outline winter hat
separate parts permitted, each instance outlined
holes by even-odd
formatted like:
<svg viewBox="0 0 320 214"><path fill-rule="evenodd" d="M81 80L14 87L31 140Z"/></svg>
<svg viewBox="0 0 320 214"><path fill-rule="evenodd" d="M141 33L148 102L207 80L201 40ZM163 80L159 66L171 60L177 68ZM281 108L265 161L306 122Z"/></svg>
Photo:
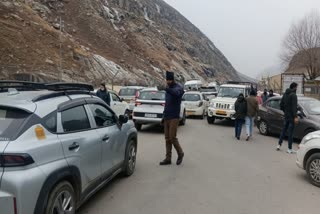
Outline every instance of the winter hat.
<svg viewBox="0 0 320 214"><path fill-rule="evenodd" d="M166 74L166 80L174 80L174 73L173 72L167 71Z"/></svg>

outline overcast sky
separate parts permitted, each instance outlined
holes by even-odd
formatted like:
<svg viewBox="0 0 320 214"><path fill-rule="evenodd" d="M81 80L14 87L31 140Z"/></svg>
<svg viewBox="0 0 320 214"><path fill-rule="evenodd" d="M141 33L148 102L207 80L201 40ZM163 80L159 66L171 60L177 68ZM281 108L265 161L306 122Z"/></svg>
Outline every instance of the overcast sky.
<svg viewBox="0 0 320 214"><path fill-rule="evenodd" d="M264 71L270 71L272 73L277 73L276 68L280 66L279 56L281 51L281 44L292 23L304 17L305 14L309 13L313 10L320 10L320 0L164 0L181 13L207 35L224 54L238 71L243 73L252 77L256 77Z"/></svg>

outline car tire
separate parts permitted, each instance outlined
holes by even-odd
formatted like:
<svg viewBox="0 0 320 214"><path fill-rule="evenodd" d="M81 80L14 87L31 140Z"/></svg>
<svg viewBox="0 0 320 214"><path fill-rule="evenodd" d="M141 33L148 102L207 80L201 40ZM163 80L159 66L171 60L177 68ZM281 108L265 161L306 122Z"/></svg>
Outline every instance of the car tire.
<svg viewBox="0 0 320 214"><path fill-rule="evenodd" d="M137 145L134 140L130 140L128 143L126 151L125 160L123 170L123 175L127 177L131 176L134 173L136 164Z"/></svg>
<svg viewBox="0 0 320 214"><path fill-rule="evenodd" d="M184 126L186 123L186 114L184 110L182 121L181 119L179 123L180 126Z"/></svg>
<svg viewBox="0 0 320 214"><path fill-rule="evenodd" d="M304 137L310 133L315 132L313 131L317 131L313 129L308 129L306 130L305 131L302 138Z"/></svg>
<svg viewBox="0 0 320 214"><path fill-rule="evenodd" d="M213 117L207 116L207 120L208 124L214 124L215 120L215 117Z"/></svg>
<svg viewBox="0 0 320 214"><path fill-rule="evenodd" d="M135 123L135 128L139 131L143 130L142 129L142 124L139 124Z"/></svg>
<svg viewBox="0 0 320 214"><path fill-rule="evenodd" d="M309 181L314 185L318 187L320 187L320 153L316 153L312 155L311 155L307 161L306 168L307 173Z"/></svg>
<svg viewBox="0 0 320 214"><path fill-rule="evenodd" d="M259 122L259 130L260 134L267 136L269 133L269 127L267 122L263 120Z"/></svg>
<svg viewBox="0 0 320 214"><path fill-rule="evenodd" d="M77 205L75 192L73 187L69 182L65 181L64 181L57 184L50 193L48 199L48 203L45 209L45 214L64 213L69 212L67 213L75 214L76 212Z"/></svg>

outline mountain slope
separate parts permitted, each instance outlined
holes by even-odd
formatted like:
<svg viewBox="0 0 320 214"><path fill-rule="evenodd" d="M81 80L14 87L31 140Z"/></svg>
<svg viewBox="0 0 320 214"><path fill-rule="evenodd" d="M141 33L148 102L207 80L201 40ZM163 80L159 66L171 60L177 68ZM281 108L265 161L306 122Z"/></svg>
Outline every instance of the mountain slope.
<svg viewBox="0 0 320 214"><path fill-rule="evenodd" d="M181 82L193 78L199 78L208 81L215 79L220 81L229 80L239 80L238 74L226 58L204 34L174 9L161 0L42 0L13 0L0 2L0 75L4 78L16 77L31 74L38 79L45 80L53 80L58 78L61 70L63 80L69 81L74 80L95 83L102 81L110 82L113 78L120 84L144 84L153 85L163 80L165 70L174 70Z"/></svg>

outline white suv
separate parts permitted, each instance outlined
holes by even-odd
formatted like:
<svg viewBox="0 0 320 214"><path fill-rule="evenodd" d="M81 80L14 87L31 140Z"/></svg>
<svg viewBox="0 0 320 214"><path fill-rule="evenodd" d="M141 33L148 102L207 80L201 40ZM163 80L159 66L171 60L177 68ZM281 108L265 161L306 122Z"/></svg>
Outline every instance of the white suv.
<svg viewBox="0 0 320 214"><path fill-rule="evenodd" d="M304 137L299 146L299 150L297 152L297 160L296 162L299 167L305 170L306 170L308 177L311 183L318 187L320 187L320 130L315 132L310 133Z"/></svg>
<svg viewBox="0 0 320 214"><path fill-rule="evenodd" d="M213 124L216 118L217 119L235 119L234 116L235 112L234 105L240 93L244 94L245 97L249 96L250 92L253 88L253 84L251 83L243 83L239 82L238 84L231 82L233 83L224 84L220 86L219 91L217 97L211 100L208 110L207 120L209 124Z"/></svg>

